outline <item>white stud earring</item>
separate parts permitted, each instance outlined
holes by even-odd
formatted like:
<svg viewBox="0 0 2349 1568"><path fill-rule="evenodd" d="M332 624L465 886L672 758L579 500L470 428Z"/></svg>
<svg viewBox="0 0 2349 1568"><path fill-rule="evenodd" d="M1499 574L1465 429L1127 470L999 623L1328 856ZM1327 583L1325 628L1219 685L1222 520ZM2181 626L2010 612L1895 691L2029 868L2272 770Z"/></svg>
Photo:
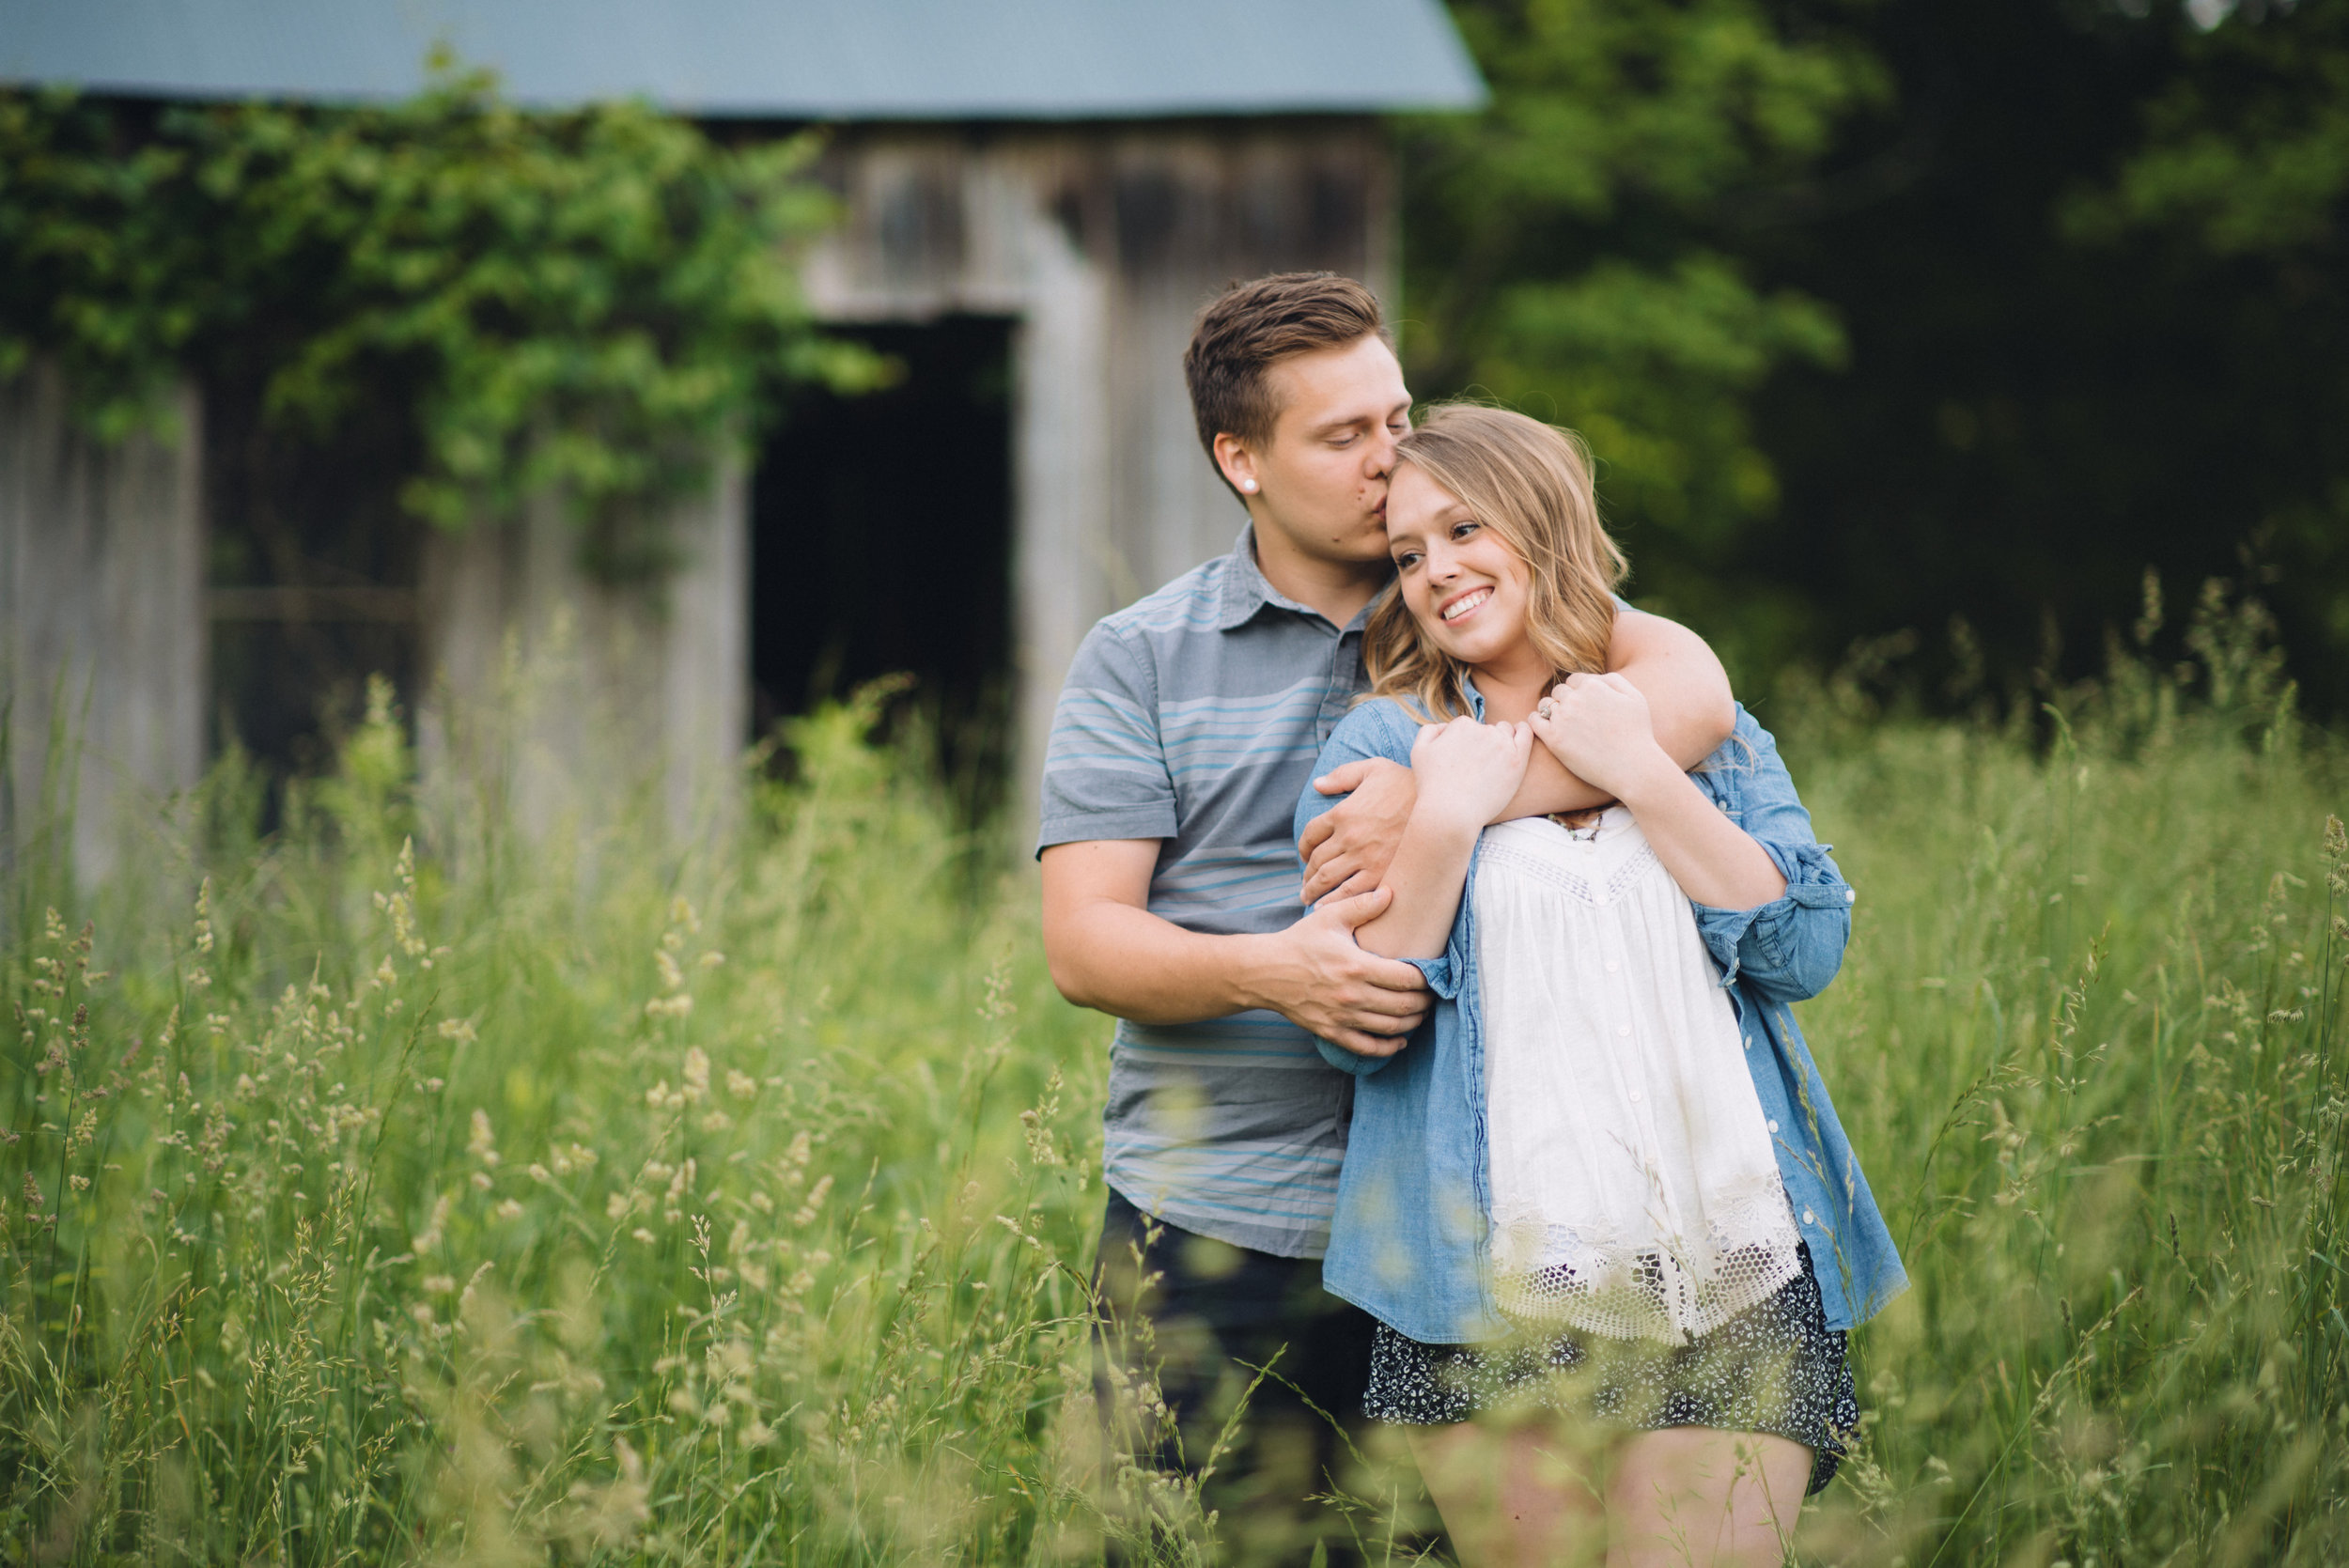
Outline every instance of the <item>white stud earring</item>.
<svg viewBox="0 0 2349 1568"><path fill-rule="evenodd" d="M1242 481L1241 488L1243 491L1252 493L1255 491L1257 488L1256 482L1252 479Z"/></svg>

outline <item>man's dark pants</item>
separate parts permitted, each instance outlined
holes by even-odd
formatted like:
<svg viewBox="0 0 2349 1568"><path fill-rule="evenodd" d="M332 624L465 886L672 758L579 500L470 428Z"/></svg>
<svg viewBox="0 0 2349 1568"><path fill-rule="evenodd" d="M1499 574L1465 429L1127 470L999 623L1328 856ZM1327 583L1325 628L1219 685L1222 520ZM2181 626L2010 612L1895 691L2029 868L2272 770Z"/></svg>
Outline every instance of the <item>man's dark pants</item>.
<svg viewBox="0 0 2349 1568"><path fill-rule="evenodd" d="M1154 1219L1112 1189L1108 1197L1095 1281L1105 1312L1095 1340L1095 1382L1113 1467L1129 1455L1162 1471L1194 1476L1213 1466L1203 1490L1204 1507L1220 1514L1216 1531L1226 1563L1310 1562L1317 1537L1332 1565L1354 1560L1351 1532L1339 1512L1305 1499L1345 1487L1366 1423L1361 1414L1376 1320L1322 1289L1319 1260L1282 1258L1203 1237ZM1136 1394L1153 1383L1173 1418L1162 1421ZM1245 1397L1245 1411L1236 1427L1230 1421Z"/></svg>

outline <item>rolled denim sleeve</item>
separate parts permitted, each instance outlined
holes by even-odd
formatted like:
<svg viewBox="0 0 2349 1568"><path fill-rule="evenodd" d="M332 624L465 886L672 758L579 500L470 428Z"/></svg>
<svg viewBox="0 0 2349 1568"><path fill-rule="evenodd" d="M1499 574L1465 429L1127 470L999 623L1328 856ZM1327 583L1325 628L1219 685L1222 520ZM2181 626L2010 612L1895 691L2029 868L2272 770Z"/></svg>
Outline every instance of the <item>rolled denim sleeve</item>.
<svg viewBox="0 0 2349 1568"><path fill-rule="evenodd" d="M1421 971L1433 993L1440 999L1450 1000L1457 998L1462 969L1456 942L1440 957L1426 959L1404 959ZM1384 1068L1395 1056L1373 1057L1356 1053L1324 1039L1315 1038L1315 1046L1322 1058L1330 1064L1358 1078L1368 1077ZM1422 1032L1433 1028L1432 1018L1420 1026Z"/></svg>
<svg viewBox="0 0 2349 1568"><path fill-rule="evenodd" d="M1742 983L1766 1001L1793 1001L1813 997L1835 979L1850 932L1855 893L1816 835L1771 737L1740 707L1735 732L1708 766L1702 784L1771 858L1788 883L1783 896L1751 908L1732 910L1695 905L1699 931L1723 973L1723 986Z"/></svg>

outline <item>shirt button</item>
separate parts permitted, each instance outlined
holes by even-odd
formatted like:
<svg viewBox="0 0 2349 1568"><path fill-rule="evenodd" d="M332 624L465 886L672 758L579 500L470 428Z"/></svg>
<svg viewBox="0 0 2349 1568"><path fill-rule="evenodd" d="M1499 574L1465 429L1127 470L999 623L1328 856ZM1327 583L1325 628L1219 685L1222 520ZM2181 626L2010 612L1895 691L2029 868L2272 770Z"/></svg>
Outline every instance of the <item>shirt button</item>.
<svg viewBox="0 0 2349 1568"><path fill-rule="evenodd" d="M1629 1092L1628 1096L1629 1101L1634 1104L1641 1103L1642 1095L1641 1091L1634 1089Z"/></svg>
<svg viewBox="0 0 2349 1568"><path fill-rule="evenodd" d="M1744 1037L1744 1048L1750 1049L1755 1042L1752 1037L1749 1035Z"/></svg>
<svg viewBox="0 0 2349 1568"><path fill-rule="evenodd" d="M1631 1028L1627 1025L1619 1025L1616 1032L1619 1036L1628 1036L1631 1032Z"/></svg>
<svg viewBox="0 0 2349 1568"><path fill-rule="evenodd" d="M1807 1209L1803 1211L1802 1219L1804 1224L1816 1224L1815 1218L1812 1210Z"/></svg>
<svg viewBox="0 0 2349 1568"><path fill-rule="evenodd" d="M1766 1125L1768 1131L1774 1134L1780 1130L1780 1125L1778 1121L1774 1120L1769 1120Z"/></svg>
<svg viewBox="0 0 2349 1568"><path fill-rule="evenodd" d="M1856 902L1856 891L1847 888L1844 893L1844 897L1846 904Z"/></svg>
<svg viewBox="0 0 2349 1568"><path fill-rule="evenodd" d="M1606 971L1611 973L1616 972L1619 969L1618 961L1610 959L1606 962L1605 967Z"/></svg>

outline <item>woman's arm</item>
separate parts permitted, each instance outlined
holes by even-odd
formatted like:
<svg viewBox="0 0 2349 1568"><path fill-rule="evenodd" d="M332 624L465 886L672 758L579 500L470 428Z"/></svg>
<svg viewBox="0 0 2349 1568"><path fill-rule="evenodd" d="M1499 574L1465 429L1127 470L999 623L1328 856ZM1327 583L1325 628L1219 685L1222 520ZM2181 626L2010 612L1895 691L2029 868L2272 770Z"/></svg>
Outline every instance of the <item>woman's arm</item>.
<svg viewBox="0 0 2349 1568"><path fill-rule="evenodd" d="M1682 769L1693 768L1721 745L1735 725L1735 704L1721 662L1701 637L1676 622L1625 607L1617 612L1608 651L1608 669L1622 675L1647 701L1653 742ZM1495 820L1585 810L1617 798L1588 776L1567 767L1549 747L1536 749L1520 789Z"/></svg>
<svg viewBox="0 0 2349 1568"><path fill-rule="evenodd" d="M1745 909L1784 897L1787 880L1765 847L1723 814L1656 740L1644 696L1622 675L1577 675L1569 679L1562 695L1550 699L1550 715L1536 714L1530 726L1566 768L1605 789L1632 812L1650 846L1685 892L1697 904Z"/></svg>
<svg viewBox="0 0 2349 1568"><path fill-rule="evenodd" d="M1722 744L1735 723L1735 705L1722 664L1703 639L1682 625L1651 613L1621 607L1616 614L1607 654L1609 669L1622 673L1648 700L1657 743L1685 768L1694 768ZM1318 813L1300 831L1299 847L1307 863L1302 901L1313 905L1334 892L1346 897L1377 887L1415 801L1410 772L1384 758L1366 758L1322 770L1314 786L1326 795L1345 797L1333 811ZM1570 773L1547 748L1535 748L1520 788L1493 820L1582 810L1605 803L1610 797Z"/></svg>
<svg viewBox="0 0 2349 1568"><path fill-rule="evenodd" d="M1700 783L1708 793L1735 802L1744 830L1766 851L1786 880L1785 896L1754 908L1695 908L1699 931L1725 972L1766 1001L1800 1001L1823 991L1836 977L1850 935L1855 893L1816 833L1770 735L1749 718L1740 723L1733 761Z"/></svg>
<svg viewBox="0 0 2349 1568"><path fill-rule="evenodd" d="M1413 741L1410 768L1421 787L1398 848L1379 886L1393 895L1385 912L1356 928L1356 940L1368 952L1397 958L1435 958L1445 953L1470 862L1482 828L1518 788L1532 750L1532 733L1525 724L1482 724L1464 717L1442 725L1424 725Z"/></svg>

